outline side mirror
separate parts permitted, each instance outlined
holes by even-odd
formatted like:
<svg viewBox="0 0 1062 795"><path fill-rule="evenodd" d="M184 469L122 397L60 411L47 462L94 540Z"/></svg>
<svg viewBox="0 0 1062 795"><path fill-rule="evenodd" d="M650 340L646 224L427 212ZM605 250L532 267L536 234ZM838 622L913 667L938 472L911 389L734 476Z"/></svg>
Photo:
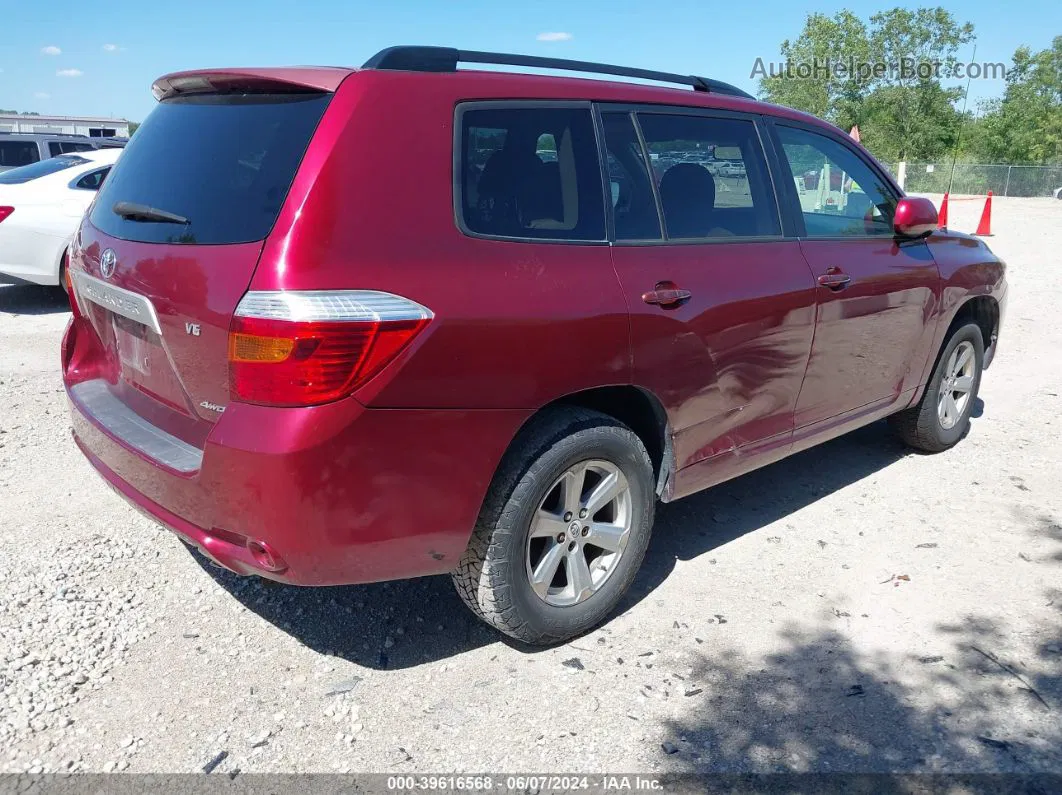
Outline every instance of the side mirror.
<svg viewBox="0 0 1062 795"><path fill-rule="evenodd" d="M937 211L931 200L921 197L904 197L897 204L894 215L893 227L896 234L903 237L912 238L924 237L937 229L938 217Z"/></svg>

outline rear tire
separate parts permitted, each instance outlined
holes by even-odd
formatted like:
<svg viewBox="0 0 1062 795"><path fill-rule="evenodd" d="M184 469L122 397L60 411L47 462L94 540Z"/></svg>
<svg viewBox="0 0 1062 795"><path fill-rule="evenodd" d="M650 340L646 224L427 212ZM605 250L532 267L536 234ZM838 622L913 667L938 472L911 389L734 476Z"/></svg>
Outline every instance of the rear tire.
<svg viewBox="0 0 1062 795"><path fill-rule="evenodd" d="M69 259L69 252L64 250L60 263L58 276L59 286L68 297L70 296L70 289L68 269Z"/></svg>
<svg viewBox="0 0 1062 795"><path fill-rule="evenodd" d="M955 445L967 432L979 389L984 357L984 343L980 328L975 323L967 323L954 331L942 350L933 373L919 402L913 406L890 417L891 424L905 443L914 449L929 453L941 452Z"/></svg>
<svg viewBox="0 0 1062 795"><path fill-rule="evenodd" d="M512 638L537 646L558 643L584 633L606 618L623 596L641 564L650 537L655 505L652 463L641 440L630 429L605 414L574 407L547 411L523 429L502 461L489 490L467 550L452 575L458 594L478 617Z"/></svg>

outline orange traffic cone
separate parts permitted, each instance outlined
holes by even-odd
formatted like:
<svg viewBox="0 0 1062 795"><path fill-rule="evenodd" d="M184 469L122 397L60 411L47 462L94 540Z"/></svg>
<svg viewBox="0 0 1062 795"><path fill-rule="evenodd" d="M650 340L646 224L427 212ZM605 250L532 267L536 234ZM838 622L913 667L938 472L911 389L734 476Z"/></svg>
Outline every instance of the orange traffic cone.
<svg viewBox="0 0 1062 795"><path fill-rule="evenodd" d="M988 190L987 196L984 208L977 228L975 234L978 236L992 236L991 227L991 221L992 191Z"/></svg>
<svg viewBox="0 0 1062 795"><path fill-rule="evenodd" d="M946 229L948 220L948 202L949 194L946 192L943 197L942 203L938 215L938 229Z"/></svg>

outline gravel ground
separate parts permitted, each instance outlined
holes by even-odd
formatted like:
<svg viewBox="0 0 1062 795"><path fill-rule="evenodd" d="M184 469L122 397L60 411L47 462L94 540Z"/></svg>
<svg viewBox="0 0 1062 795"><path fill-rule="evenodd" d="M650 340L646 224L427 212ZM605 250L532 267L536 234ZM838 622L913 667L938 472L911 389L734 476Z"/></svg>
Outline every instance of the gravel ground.
<svg viewBox="0 0 1062 795"><path fill-rule="evenodd" d="M446 577L314 591L236 578L203 561L108 490L79 455L70 439L58 368L58 344L66 319L63 300L46 289L0 286L0 771L193 772L215 761L218 773L293 771L502 772L877 771L1062 771L1062 421L1062 323L1062 201L996 199L992 247L1008 260L1011 297L999 358L986 376L972 433L957 448L937 456L909 455L880 423L662 510L644 569L620 613L601 629L559 648L536 652L511 645L469 617ZM977 202L954 202L952 226L972 230L981 209Z"/></svg>

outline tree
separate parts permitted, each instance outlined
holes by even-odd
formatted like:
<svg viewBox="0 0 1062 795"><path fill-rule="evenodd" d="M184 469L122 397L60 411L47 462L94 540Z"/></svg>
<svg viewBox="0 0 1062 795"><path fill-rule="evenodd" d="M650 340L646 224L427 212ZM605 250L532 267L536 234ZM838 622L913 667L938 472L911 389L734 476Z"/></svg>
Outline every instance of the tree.
<svg viewBox="0 0 1062 795"><path fill-rule="evenodd" d="M136 122L129 122L128 127L129 136L131 137L133 135L140 125L140 123Z"/></svg>
<svg viewBox="0 0 1062 795"><path fill-rule="evenodd" d="M959 47L973 40L973 25L958 22L943 8L909 10L898 8L872 15L868 26L846 10L831 18L818 14L808 15L801 36L795 42L783 41L782 52L791 67L781 74L761 79L760 92L768 100L810 112L847 129L858 123L865 144L883 159L936 159L945 153L955 142L961 118L953 103L962 95L961 89L942 87L940 80L954 76ZM814 70L809 78L799 73L799 66L817 60L838 62L842 69Z"/></svg>
<svg viewBox="0 0 1062 795"><path fill-rule="evenodd" d="M1007 72L1005 93L1002 99L981 105L982 116L974 127L970 147L978 158L990 162L1045 165L1062 163L1062 36L1056 36L1050 47L1035 53L1024 47L1018 48L1013 57L1013 65Z"/></svg>
<svg viewBox="0 0 1062 795"><path fill-rule="evenodd" d="M775 103L803 110L839 124L846 123L858 116L858 106L869 81L858 74L841 74L835 67L839 57L857 62L868 62L870 40L864 23L850 11L844 10L831 17L818 13L808 14L802 34L794 41L784 40L780 50L788 69L761 77L760 86L761 95ZM811 75L806 77L799 73L802 68L811 69Z"/></svg>
<svg viewBox="0 0 1062 795"><path fill-rule="evenodd" d="M942 88L940 78L954 77L959 47L973 40L973 27L970 23L959 24L949 12L939 8L910 10L898 8L872 15L871 51L880 62L892 66L885 77L875 81L873 93L867 98L868 114L868 145L890 143L891 154L897 159L935 159L954 147L962 118L953 105L964 94L961 88Z"/></svg>

